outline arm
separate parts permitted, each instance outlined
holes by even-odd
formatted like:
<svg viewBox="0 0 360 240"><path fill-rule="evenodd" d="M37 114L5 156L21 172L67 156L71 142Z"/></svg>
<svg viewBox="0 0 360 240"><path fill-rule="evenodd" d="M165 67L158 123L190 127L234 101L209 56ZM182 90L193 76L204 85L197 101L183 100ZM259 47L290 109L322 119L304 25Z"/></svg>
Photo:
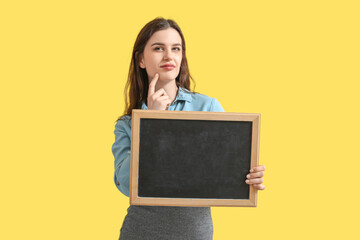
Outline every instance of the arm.
<svg viewBox="0 0 360 240"><path fill-rule="evenodd" d="M117 187L124 195L129 196L130 174L130 164L131 142L130 137L127 133L126 128L127 120L120 120L116 123L114 132L115 136L115 141L112 146L112 152L114 156L115 160L115 166L114 181Z"/></svg>
<svg viewBox="0 0 360 240"><path fill-rule="evenodd" d="M210 108L210 112L225 112L225 111L218 100L215 98L213 98L211 104Z"/></svg>

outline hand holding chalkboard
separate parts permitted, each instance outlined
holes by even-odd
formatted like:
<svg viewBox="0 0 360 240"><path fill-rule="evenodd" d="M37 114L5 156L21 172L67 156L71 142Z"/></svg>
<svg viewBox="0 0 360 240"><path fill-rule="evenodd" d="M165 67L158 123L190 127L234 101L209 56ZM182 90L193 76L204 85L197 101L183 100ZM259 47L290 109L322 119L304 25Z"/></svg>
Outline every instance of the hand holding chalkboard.
<svg viewBox="0 0 360 240"><path fill-rule="evenodd" d="M246 184L252 184L253 187L257 190L264 190L265 188L265 186L260 183L263 183L263 179L265 168L265 166L261 165L262 166L258 166L251 169L249 174L247 176Z"/></svg>
<svg viewBox="0 0 360 240"><path fill-rule="evenodd" d="M151 110L166 110L167 106L169 106L171 103L172 102L167 94L163 88L162 88L155 92L155 86L159 77L159 75L157 72L149 85L148 98L147 97L148 109Z"/></svg>

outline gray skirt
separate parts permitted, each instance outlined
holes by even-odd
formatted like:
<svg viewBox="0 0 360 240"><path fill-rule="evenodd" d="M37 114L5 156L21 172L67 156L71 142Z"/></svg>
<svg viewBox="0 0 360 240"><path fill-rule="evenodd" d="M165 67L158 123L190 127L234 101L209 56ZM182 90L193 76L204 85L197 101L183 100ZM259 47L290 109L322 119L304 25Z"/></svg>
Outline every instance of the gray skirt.
<svg viewBox="0 0 360 240"><path fill-rule="evenodd" d="M130 205L128 209L122 226L120 232L120 236L119 240L166 240L209 240L213 239L213 225L210 207L184 207L162 206L146 206Z"/></svg>

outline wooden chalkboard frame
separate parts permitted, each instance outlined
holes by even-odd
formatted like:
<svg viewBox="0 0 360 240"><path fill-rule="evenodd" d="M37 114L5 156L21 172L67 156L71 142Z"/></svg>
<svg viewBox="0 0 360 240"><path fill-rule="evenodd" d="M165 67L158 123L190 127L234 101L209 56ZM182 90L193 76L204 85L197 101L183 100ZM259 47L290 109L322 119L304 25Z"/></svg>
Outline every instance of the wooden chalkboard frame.
<svg viewBox="0 0 360 240"><path fill-rule="evenodd" d="M192 199L188 198L170 198L148 197L139 197L138 194L139 150L140 130L140 121L142 118L165 119L207 120L226 121L252 121L252 132L251 157L250 164L252 168L258 165L259 151L260 121L260 114L256 113L240 113L218 112L183 111L178 111L144 110L135 109L132 111L131 144L130 189L130 205L137 205L164 206L195 206L200 207L221 206L256 207L257 203L257 191L250 184L249 191L249 199L202 199L196 198Z"/></svg>

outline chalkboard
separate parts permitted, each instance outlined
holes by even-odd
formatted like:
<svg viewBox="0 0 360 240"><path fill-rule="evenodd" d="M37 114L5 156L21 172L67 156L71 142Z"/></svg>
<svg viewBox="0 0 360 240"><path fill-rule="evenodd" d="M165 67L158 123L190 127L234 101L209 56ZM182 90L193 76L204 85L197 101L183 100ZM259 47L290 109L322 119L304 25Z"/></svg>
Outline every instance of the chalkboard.
<svg viewBox="0 0 360 240"><path fill-rule="evenodd" d="M132 119L131 170L130 193L130 204L139 205L186 206L256 206L256 192L251 185L245 183L246 177L250 169L258 164L260 114L239 113L179 111L133 110Z"/></svg>

